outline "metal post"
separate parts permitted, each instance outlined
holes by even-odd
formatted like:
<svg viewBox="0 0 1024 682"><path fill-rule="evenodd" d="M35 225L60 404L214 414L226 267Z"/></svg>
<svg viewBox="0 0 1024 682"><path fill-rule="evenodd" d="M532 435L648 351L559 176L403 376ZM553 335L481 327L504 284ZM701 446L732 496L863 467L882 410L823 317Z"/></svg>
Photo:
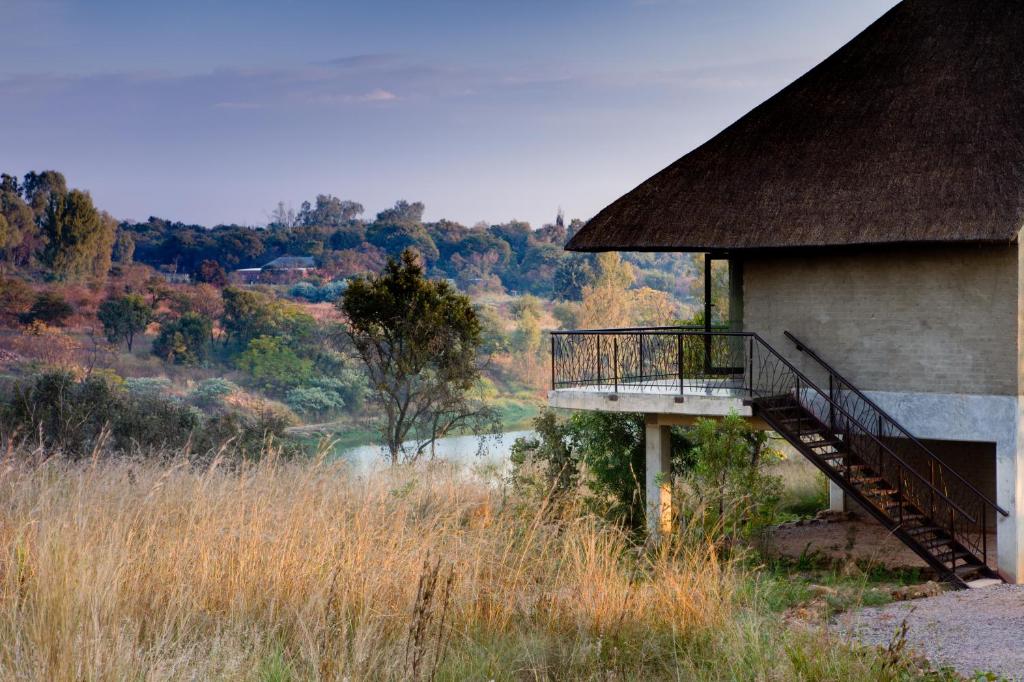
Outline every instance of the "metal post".
<svg viewBox="0 0 1024 682"><path fill-rule="evenodd" d="M618 394L619 374L618 347L617 337L616 335L613 339L613 361L614 383L614 392Z"/></svg>
<svg viewBox="0 0 1024 682"><path fill-rule="evenodd" d="M934 459L929 459L930 474L929 483L930 481L929 496L929 516L934 518L934 501L935 479L935 464Z"/></svg>
<svg viewBox="0 0 1024 682"><path fill-rule="evenodd" d="M751 397L753 397L754 389L754 379L753 375L754 369L753 357L754 353L754 342L752 337L748 337L746 340L748 344L749 354L748 353L749 360L748 364L749 382L749 392Z"/></svg>
<svg viewBox="0 0 1024 682"><path fill-rule="evenodd" d="M835 411L834 407L835 403L835 399L833 375L830 372L829 377L829 422L830 430L834 436L836 430L835 425Z"/></svg>
<svg viewBox="0 0 1024 682"><path fill-rule="evenodd" d="M981 505L982 527L982 550L983 560L987 567L987 510L984 504Z"/></svg>
<svg viewBox="0 0 1024 682"><path fill-rule="evenodd" d="M898 477L898 504L897 504L899 512L899 522L902 527L903 524L903 499L904 501L903 492L903 474L901 471Z"/></svg>
<svg viewBox="0 0 1024 682"><path fill-rule="evenodd" d="M800 409L801 409L800 396L800 380L799 376L796 376L796 391L795 396L798 409L797 428L797 432L798 440L801 440L802 432L802 419Z"/></svg>
<svg viewBox="0 0 1024 682"><path fill-rule="evenodd" d="M552 390L556 390L556 383L555 360L555 335L551 334L550 338L551 346L551 382Z"/></svg>
<svg viewBox="0 0 1024 682"><path fill-rule="evenodd" d="M601 336L599 333L596 337L596 359L597 363L596 372L597 380L596 384L599 388L602 384L601 361Z"/></svg>
<svg viewBox="0 0 1024 682"><path fill-rule="evenodd" d="M683 343L683 336L681 333L677 335L677 368L679 384L679 392L681 396L684 392L684 371L683 350L684 352Z"/></svg>
<svg viewBox="0 0 1024 682"><path fill-rule="evenodd" d="M644 360L643 351L643 334L639 333L637 336L638 340L638 378L637 376L638 383L642 385L643 381L643 364Z"/></svg>

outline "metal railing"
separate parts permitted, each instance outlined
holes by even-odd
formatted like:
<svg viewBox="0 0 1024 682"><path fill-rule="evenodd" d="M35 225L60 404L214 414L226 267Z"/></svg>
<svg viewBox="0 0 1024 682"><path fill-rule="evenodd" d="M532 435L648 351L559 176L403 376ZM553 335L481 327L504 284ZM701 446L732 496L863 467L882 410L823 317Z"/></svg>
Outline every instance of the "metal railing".
<svg viewBox="0 0 1024 682"><path fill-rule="evenodd" d="M830 386L826 392L756 334L748 332L712 331L691 327L640 328L555 332L551 333L552 389L580 389L604 392L720 392L732 396L744 396L763 405L789 400L826 426L851 453L897 489L897 506L879 510L901 526L914 515L924 515L969 551L987 561L986 504L1003 514L1007 514L944 464L871 401L829 368ZM798 421L795 439L803 438ZM947 567L955 568L955 556Z"/></svg>
<svg viewBox="0 0 1024 682"><path fill-rule="evenodd" d="M742 390L745 372L744 349L748 342L748 336L739 332L718 331L706 332L703 327L680 326L551 332L552 384L553 389L586 388L617 392L668 392L705 391L719 389Z"/></svg>

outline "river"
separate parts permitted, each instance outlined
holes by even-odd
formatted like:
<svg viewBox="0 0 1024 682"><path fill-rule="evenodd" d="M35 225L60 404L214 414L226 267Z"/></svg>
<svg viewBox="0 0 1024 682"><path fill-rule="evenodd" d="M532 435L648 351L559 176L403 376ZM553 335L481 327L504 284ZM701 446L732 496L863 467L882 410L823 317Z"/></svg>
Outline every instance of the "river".
<svg viewBox="0 0 1024 682"><path fill-rule="evenodd" d="M533 435L534 431L522 430L484 436L484 454L478 455L481 438L474 436L453 436L440 439L436 445L436 458L460 463L475 464L474 463L503 465L508 462L512 446L517 438ZM340 457L361 467L367 467L386 462L386 449L380 446L364 445L341 450Z"/></svg>

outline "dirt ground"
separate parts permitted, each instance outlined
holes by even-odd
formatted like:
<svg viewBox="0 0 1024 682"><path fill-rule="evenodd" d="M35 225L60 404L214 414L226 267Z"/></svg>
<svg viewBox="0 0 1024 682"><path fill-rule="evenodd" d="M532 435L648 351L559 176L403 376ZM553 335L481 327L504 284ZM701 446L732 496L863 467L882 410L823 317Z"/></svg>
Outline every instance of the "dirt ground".
<svg viewBox="0 0 1024 682"><path fill-rule="evenodd" d="M765 551L771 556L797 559L803 556L838 562L870 563L892 570L919 569L926 576L930 571L926 563L873 519L857 515L823 512L817 519L784 524L769 531L763 541ZM990 548L995 546L994 536L990 541Z"/></svg>

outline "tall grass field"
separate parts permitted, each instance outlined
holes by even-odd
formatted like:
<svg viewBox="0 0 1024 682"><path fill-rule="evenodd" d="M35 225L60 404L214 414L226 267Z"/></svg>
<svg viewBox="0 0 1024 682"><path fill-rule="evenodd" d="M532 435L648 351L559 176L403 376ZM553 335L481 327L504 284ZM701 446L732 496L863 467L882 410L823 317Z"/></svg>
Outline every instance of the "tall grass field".
<svg viewBox="0 0 1024 682"><path fill-rule="evenodd" d="M77 464L11 451L0 460L0 675L3 680L818 680L912 679L918 673L890 653L857 648L819 629L788 629L768 606L755 566L721 558L708 544L676 539L657 548L639 546L626 534L570 504L555 509L543 499L524 499L499 480L441 464L355 475L342 464L319 461L281 462L269 457L257 464L196 466L170 459L162 463L98 458Z"/></svg>

